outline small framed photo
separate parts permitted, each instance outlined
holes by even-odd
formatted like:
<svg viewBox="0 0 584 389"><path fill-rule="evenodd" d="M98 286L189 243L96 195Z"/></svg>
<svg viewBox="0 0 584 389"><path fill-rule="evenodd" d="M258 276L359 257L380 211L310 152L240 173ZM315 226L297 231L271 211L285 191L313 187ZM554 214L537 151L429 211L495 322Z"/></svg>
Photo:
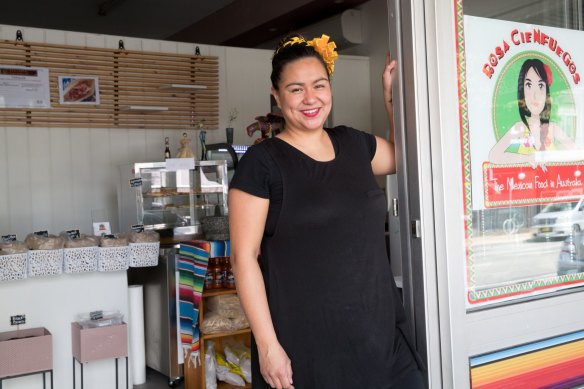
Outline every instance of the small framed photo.
<svg viewBox="0 0 584 389"><path fill-rule="evenodd" d="M111 234L111 230L110 223L108 222L94 222L93 224L93 228L94 236L100 236L107 235Z"/></svg>
<svg viewBox="0 0 584 389"><path fill-rule="evenodd" d="M100 103L99 98L99 86L98 77L92 76L58 76L59 88L60 104L75 104L96 105Z"/></svg>

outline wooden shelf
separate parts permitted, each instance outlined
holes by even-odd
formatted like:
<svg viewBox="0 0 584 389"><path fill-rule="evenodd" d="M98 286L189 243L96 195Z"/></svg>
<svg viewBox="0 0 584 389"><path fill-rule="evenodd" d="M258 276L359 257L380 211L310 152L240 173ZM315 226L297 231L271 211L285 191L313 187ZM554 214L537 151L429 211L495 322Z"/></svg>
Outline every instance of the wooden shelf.
<svg viewBox="0 0 584 389"><path fill-rule="evenodd" d="M203 291L203 297L208 297L222 295L232 294L236 294L237 292L235 288L231 289L227 288L224 288L220 289L207 289Z"/></svg>
<svg viewBox="0 0 584 389"><path fill-rule="evenodd" d="M200 335L201 365L196 368L188 368L185 363L185 379L186 387L193 388L205 388L205 363L204 361L207 342L212 342L215 353L224 353L224 347L233 341L238 342L242 342L248 349L251 345L251 329L248 327L234 331L226 331L208 334L202 333ZM237 290L234 288L223 288L219 289L205 289L202 294L199 306L199 325L203 322L206 314L205 304L207 299L215 296L232 295L237 295ZM245 387L238 387L218 380L217 385L217 389L238 389L242 388L251 389L251 384L246 383Z"/></svg>
<svg viewBox="0 0 584 389"><path fill-rule="evenodd" d="M148 106L133 105L129 106L121 107L120 111L123 112L137 112L141 113L158 112L168 111L168 107L152 106Z"/></svg>
<svg viewBox="0 0 584 389"><path fill-rule="evenodd" d="M237 335L242 334L250 333L251 329L249 327L244 329L234 331L222 332L210 334L202 334L202 339L207 340Z"/></svg>
<svg viewBox="0 0 584 389"><path fill-rule="evenodd" d="M208 87L205 85L182 84L181 84L166 84L159 86L160 91L161 90L166 90L183 91L204 90L206 90Z"/></svg>
<svg viewBox="0 0 584 389"><path fill-rule="evenodd" d="M246 383L246 384L244 387L236 386L220 381L218 381L217 384L217 389L239 389L243 388L248 389L246 388L251 388L251 384Z"/></svg>
<svg viewBox="0 0 584 389"><path fill-rule="evenodd" d="M200 188L193 190L182 192L155 192L157 191L151 192L145 192L141 195L146 198L160 198L171 197L184 196L195 195L218 194L223 194L223 187L210 187L208 188Z"/></svg>

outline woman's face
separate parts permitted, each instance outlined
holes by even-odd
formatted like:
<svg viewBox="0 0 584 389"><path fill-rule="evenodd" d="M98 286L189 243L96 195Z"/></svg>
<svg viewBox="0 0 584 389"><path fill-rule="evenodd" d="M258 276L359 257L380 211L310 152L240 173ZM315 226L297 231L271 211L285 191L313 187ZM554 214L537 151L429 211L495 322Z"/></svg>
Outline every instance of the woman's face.
<svg viewBox="0 0 584 389"><path fill-rule="evenodd" d="M531 117L538 117L544 108L546 99L546 84L537 73L533 67L531 67L526 74L524 82L524 88L525 102L527 107L531 113Z"/></svg>
<svg viewBox="0 0 584 389"><path fill-rule="evenodd" d="M331 110L332 102L331 88L326 69L318 59L313 57L308 57L297 60L286 65L282 72L279 85L279 90L271 89L285 119L287 129L306 130L322 129L325 122Z"/></svg>

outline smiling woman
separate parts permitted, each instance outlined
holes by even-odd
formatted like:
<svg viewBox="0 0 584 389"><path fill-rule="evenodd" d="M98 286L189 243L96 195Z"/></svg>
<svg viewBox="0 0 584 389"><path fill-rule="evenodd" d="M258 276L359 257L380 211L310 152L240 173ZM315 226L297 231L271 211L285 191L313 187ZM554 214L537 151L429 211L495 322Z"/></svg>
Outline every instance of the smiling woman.
<svg viewBox="0 0 584 389"><path fill-rule="evenodd" d="M390 268L385 246L384 227L387 204L383 190L379 188L374 176L395 172L391 88L396 64L388 54L382 78L385 104L390 124L390 139L386 140L345 126L323 128L333 105L330 78L334 70L335 45L325 36L308 41L297 35L283 39L275 53L272 62L272 92L285 120L284 131L249 148L241 160L230 186L229 199L232 267L237 281L238 293L253 333L252 356L252 388L319 388L352 389L357 387L387 389L424 387L402 305Z"/></svg>

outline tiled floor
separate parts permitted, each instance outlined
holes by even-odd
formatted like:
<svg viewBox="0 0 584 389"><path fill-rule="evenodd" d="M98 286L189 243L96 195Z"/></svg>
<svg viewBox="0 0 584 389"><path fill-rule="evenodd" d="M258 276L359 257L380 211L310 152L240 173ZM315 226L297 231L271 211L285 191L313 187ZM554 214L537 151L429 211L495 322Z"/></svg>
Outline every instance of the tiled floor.
<svg viewBox="0 0 584 389"><path fill-rule="evenodd" d="M165 376L158 372L152 369L147 368L146 373L146 383L142 385L134 385L133 388L136 389L161 389L170 388L169 384L169 380L167 376ZM184 389L184 382L180 381L172 388L180 389Z"/></svg>

